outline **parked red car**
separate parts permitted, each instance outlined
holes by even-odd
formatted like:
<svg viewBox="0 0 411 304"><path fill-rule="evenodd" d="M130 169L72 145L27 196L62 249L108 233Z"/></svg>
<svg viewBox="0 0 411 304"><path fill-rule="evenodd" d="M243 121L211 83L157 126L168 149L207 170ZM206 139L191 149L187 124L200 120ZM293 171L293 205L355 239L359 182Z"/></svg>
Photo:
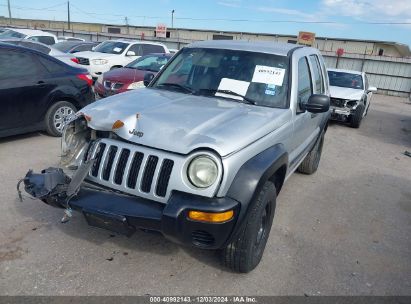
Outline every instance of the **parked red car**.
<svg viewBox="0 0 411 304"><path fill-rule="evenodd" d="M144 86L143 80L146 73L151 73L155 75L168 61L173 55L171 54L148 54L150 55L143 56L130 63L122 68L114 69L107 72L97 79L94 86L96 94L100 97L104 97L115 94L121 93L126 91L140 88Z"/></svg>

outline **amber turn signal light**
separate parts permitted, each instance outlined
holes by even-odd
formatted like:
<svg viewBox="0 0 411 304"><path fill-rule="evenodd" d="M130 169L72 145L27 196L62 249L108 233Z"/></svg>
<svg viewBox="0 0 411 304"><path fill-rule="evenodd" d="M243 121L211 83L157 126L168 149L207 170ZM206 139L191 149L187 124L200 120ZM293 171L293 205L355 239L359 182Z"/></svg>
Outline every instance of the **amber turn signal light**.
<svg viewBox="0 0 411 304"><path fill-rule="evenodd" d="M195 211L191 210L188 214L188 218L195 221L210 222L215 223L219 223L227 221L233 218L234 214L234 210L225 211L227 212L216 213L212 213L199 211Z"/></svg>
<svg viewBox="0 0 411 304"><path fill-rule="evenodd" d="M113 130L116 129L122 128L124 125L124 123L122 121L118 120L115 122L114 123L112 127Z"/></svg>

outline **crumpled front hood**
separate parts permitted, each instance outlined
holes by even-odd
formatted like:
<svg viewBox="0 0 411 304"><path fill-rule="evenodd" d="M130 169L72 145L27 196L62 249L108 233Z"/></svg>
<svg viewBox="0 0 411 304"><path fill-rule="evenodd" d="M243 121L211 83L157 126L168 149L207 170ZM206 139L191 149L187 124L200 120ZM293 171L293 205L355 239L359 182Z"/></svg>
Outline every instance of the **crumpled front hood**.
<svg viewBox="0 0 411 304"><path fill-rule="evenodd" d="M360 89L356 89L341 87L334 86L330 86L330 89L331 97L335 98L351 100L359 100L362 98L364 90Z"/></svg>
<svg viewBox="0 0 411 304"><path fill-rule="evenodd" d="M91 59L108 59L114 56L119 56L115 54L110 54L98 52L92 51L85 51L83 52L79 52L75 53L75 56L78 57L86 58Z"/></svg>
<svg viewBox="0 0 411 304"><path fill-rule="evenodd" d="M197 96L163 90L143 88L102 99L83 108L81 112L92 118L88 123L91 128L103 131L112 131L113 123L119 120L125 123L123 127L113 130L117 135L129 141L155 148L182 154L187 154L198 148L209 148L214 150L223 157L246 146L281 126L291 119L292 114L290 109L278 109L248 105L233 101L216 98Z"/></svg>

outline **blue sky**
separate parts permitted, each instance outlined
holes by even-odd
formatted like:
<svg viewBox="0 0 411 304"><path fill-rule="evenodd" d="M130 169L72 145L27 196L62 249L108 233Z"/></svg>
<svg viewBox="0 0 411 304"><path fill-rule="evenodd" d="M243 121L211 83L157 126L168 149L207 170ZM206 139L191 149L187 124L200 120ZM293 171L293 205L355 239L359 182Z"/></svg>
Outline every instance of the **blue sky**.
<svg viewBox="0 0 411 304"><path fill-rule="evenodd" d="M113 24L125 24L125 16L131 25L155 25L159 23L165 23L171 26L171 10L175 10L174 27L273 33L297 35L300 30L315 32L317 36L393 41L411 45L411 0L288 0L199 0L123 0L119 1L97 0L71 0L71 21L95 22ZM66 2L57 0L11 0L13 17L59 20L67 20ZM0 0L0 15L8 17L7 0ZM385 22L408 23L392 25L380 24L364 24L364 22ZM331 23L314 23L316 22L333 22Z"/></svg>

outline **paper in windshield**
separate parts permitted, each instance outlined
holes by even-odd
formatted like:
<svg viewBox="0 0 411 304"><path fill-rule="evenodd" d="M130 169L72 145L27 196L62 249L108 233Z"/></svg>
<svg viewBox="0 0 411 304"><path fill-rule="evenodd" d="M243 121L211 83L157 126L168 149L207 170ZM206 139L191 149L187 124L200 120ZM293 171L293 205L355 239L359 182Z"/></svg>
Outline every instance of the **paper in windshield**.
<svg viewBox="0 0 411 304"><path fill-rule="evenodd" d="M229 90L242 95L245 96L247 92L248 88L250 84L249 82L232 79L226 78L222 78L219 85L218 90ZM243 100L243 98L239 96L235 96L227 94L217 92L214 96L226 97L234 99Z"/></svg>
<svg viewBox="0 0 411 304"><path fill-rule="evenodd" d="M252 82L261 83L279 86L282 86L284 79L285 73L285 69L260 65L256 65L253 76L252 81Z"/></svg>

